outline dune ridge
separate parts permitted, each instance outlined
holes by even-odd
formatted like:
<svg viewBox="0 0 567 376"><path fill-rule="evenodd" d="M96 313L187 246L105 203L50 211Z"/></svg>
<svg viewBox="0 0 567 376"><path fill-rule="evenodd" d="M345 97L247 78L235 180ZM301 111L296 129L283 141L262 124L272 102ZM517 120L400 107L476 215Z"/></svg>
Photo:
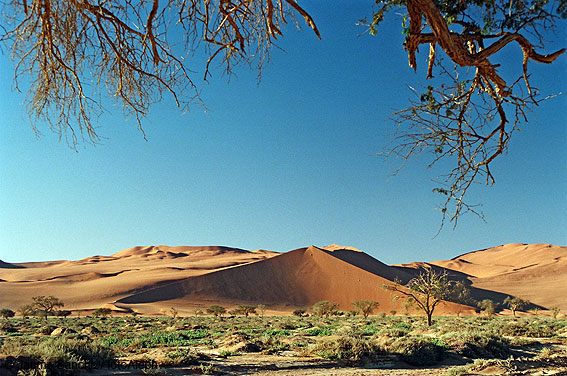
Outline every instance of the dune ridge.
<svg viewBox="0 0 567 376"><path fill-rule="evenodd" d="M307 307L320 300L337 302L342 310L351 310L353 301L366 299L380 301L380 312L403 311L402 303L393 301L391 293L381 287L385 284L400 280L405 283L429 266L449 273L450 278L462 281L468 285L477 300L488 298L502 302L506 296L518 296L530 300L540 308L556 306L567 311L567 294L563 286L567 286L567 247L544 244L526 244L514 243L465 253L448 260L392 265L387 265L357 248L333 244L323 247L312 246L281 253L258 249L251 251L223 246L137 246L120 251L108 256L93 256L74 261L65 260L27 263L10 263L0 262L2 306L14 309L30 302L33 295L54 295L66 302L66 310L87 310L105 306L119 312L135 311L150 314L165 312L172 306L186 312L212 304L236 305L244 303L265 304L277 311L290 311L295 307ZM450 313L463 309L452 303L442 304L438 312ZM474 308L468 307L465 311L474 314Z"/></svg>

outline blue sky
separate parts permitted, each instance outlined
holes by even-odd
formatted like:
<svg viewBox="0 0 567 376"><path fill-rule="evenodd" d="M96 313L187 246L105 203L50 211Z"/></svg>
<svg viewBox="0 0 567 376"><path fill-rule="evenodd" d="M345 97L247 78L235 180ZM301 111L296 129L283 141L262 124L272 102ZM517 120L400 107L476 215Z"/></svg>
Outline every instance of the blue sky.
<svg viewBox="0 0 567 376"><path fill-rule="evenodd" d="M36 138L21 107L26 95L15 93L7 83L0 88L0 259L15 262L81 258L98 254L108 255L135 245L224 245L243 248L285 251L313 244L322 246L334 243L356 247L387 263L448 259L464 252L512 242L567 244L567 96L561 95L540 105L512 142L508 154L496 161L492 169L497 181L493 188L475 187L470 199L482 202L487 224L472 216L462 217L455 231L448 225L435 237L440 224L439 198L432 190L438 170L427 168L427 156L413 160L395 177L396 162L376 156L391 140L394 125L389 121L392 111L407 106L408 86L423 83L426 54L418 56L418 73L409 68L402 41L399 16L391 15L378 36L361 35L363 29L354 23L371 12L367 2L356 1L346 10L304 1L324 37L320 42L307 27L300 31L288 25L280 44L285 51L275 50L259 84L255 72L241 66L229 80L218 70L210 81L201 85L206 111L196 105L184 114L168 99L154 106L143 124L148 141L144 140L134 121L125 119L120 109L111 105L98 122L104 141L98 146L80 146L77 154L40 123L41 137ZM550 65L530 64L533 85L550 94L567 90L567 55ZM549 52L567 45L567 28L564 21L557 35L550 35ZM12 76L11 63L5 54L1 56L1 73L5 83ZM521 67L516 46L504 49L504 58ZM201 70L205 61L195 60L191 65Z"/></svg>

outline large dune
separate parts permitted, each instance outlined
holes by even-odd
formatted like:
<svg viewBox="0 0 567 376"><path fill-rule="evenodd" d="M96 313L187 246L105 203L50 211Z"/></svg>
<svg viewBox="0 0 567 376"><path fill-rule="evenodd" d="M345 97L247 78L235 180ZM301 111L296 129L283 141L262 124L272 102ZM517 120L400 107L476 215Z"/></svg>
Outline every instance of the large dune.
<svg viewBox="0 0 567 376"><path fill-rule="evenodd" d="M529 299L541 308L556 306L567 311L567 247L538 244L532 245L511 244L467 253L450 260L389 266L355 248L336 246L300 248L283 254L262 250L249 251L241 249L215 246L191 247L148 246L134 247L106 256L96 256L74 261L57 261L26 263L0 263L0 291L3 307L15 309L30 302L34 295L54 295L64 300L66 309L81 311L105 306L113 309L153 314L167 311L171 306L186 314L213 304L232 306L245 303L267 305L269 310L281 312L309 306L318 301L327 300L337 303L343 311L352 309L352 302L365 299L380 301L379 312L402 311L402 302L393 300L391 292L383 289L383 285L398 280L406 283L426 267L434 267L441 271L447 270L452 278L464 281L470 286L474 297L478 300L488 298L501 302L508 295ZM464 308L452 303L444 303L436 313L453 313ZM473 313L473 307L463 310Z"/></svg>

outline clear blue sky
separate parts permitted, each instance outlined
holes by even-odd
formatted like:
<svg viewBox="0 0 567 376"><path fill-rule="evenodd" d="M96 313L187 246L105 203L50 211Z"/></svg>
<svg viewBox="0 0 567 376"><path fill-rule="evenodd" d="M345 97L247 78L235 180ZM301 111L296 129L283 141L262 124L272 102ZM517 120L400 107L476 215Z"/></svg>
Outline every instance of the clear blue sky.
<svg viewBox="0 0 567 376"><path fill-rule="evenodd" d="M370 1L355 1L346 10L313 1L303 3L314 17L324 39L320 42L310 30L287 27L280 45L286 52L275 50L258 86L255 72L241 66L229 81L219 70L201 90L208 112L194 105L189 113L181 113L169 99L153 107L144 125L148 140L144 140L134 121L124 119L120 108L108 106L110 112L99 119L100 133L106 139L98 146L81 146L77 154L40 123L43 136L36 138L21 107L26 95L13 92L8 84L13 69L6 55L1 55L0 120L0 259L12 262L81 258L98 254L107 255L135 245L224 245L243 248L285 251L313 244L322 246L334 243L356 247L387 263L448 259L460 253L511 242L567 244L567 98L565 94L543 103L513 140L508 154L498 160L492 168L497 180L493 188L476 187L470 198L483 202L487 224L472 216L463 217L455 231L449 225L435 238L441 219L433 181L438 171L427 169L427 158L412 160L398 176L392 177L396 164L376 156L390 140L393 124L388 121L393 110L405 107L410 93L406 86L424 82L425 50L418 58L420 68L416 75L407 63L398 16L391 17L378 36L359 35L363 29L354 25L359 18L370 15ZM533 85L550 94L567 90L567 56L561 56L552 66L530 63ZM558 35L550 36L549 52L567 45L567 24L563 22ZM519 69L520 55L515 46L502 51ZM197 60L191 65L201 70L205 61Z"/></svg>

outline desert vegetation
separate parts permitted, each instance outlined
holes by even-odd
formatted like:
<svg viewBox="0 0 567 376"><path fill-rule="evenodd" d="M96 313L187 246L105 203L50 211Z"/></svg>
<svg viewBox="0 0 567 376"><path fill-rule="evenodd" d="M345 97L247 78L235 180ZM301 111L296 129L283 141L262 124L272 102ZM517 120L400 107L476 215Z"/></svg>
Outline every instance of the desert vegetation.
<svg viewBox="0 0 567 376"><path fill-rule="evenodd" d="M55 317L46 322L40 317L25 318L11 317L2 319L0 339L3 366L11 365L9 371L23 375L40 374L50 375L86 369L114 367L117 363L131 367L145 367L148 371L173 367L185 367L189 373L200 374L205 370L220 374L228 359L236 363L240 357L285 356L285 359L309 360L310 364L329 362L337 367L371 363L378 367L418 367L443 365L446 358L454 361L440 368L440 374L462 374L490 363L489 359L498 359L501 363L512 362L517 369L522 369L522 365L540 359L545 365L567 360L567 319L555 319L550 316L523 316L518 318L498 316L450 317L439 317L430 326L426 317L371 315L339 316L329 314L292 316L226 316L221 321L214 315L222 310L216 309L209 316L109 317L103 319L99 316L75 317ZM524 358L512 357L518 353L524 354ZM462 366L453 366L456 358ZM315 307L334 305L328 302ZM525 358L525 353L531 353L531 358Z"/></svg>

